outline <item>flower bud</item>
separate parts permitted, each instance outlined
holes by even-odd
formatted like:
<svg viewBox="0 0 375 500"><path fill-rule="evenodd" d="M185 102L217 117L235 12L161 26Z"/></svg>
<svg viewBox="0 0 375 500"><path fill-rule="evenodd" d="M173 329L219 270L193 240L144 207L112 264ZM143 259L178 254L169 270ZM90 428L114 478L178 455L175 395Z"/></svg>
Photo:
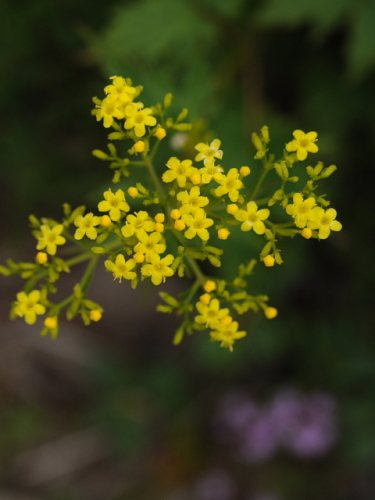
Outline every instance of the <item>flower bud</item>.
<svg viewBox="0 0 375 500"><path fill-rule="evenodd" d="M35 259L38 264L43 264L47 262L48 258L48 257L47 253L43 252L38 252Z"/></svg>
<svg viewBox="0 0 375 500"><path fill-rule="evenodd" d="M268 254L265 258L264 256L263 263L264 263L266 267L273 267L275 263L275 258L273 256L269 255Z"/></svg>
<svg viewBox="0 0 375 500"><path fill-rule="evenodd" d="M306 239L310 239L312 236L312 232L311 228L306 228L308 227L304 228L301 232L301 235Z"/></svg>
<svg viewBox="0 0 375 500"><path fill-rule="evenodd" d="M100 224L105 227L108 227L112 225L112 222L109 216L107 215L103 215L100 220Z"/></svg>
<svg viewBox="0 0 375 500"><path fill-rule="evenodd" d="M160 140L161 140L166 137L166 132L164 128L163 127L159 127L156 131L154 135Z"/></svg>
<svg viewBox="0 0 375 500"><path fill-rule="evenodd" d="M205 291L209 293L215 290L216 288L216 284L215 282L211 280L207 280L203 287Z"/></svg>
<svg viewBox="0 0 375 500"><path fill-rule="evenodd" d="M174 228L180 231L183 231L186 227L185 223L180 219L178 220L176 220L174 224Z"/></svg>
<svg viewBox="0 0 375 500"><path fill-rule="evenodd" d="M223 326L228 326L232 323L233 319L230 315L226 316L220 320L221 324L225 325Z"/></svg>
<svg viewBox="0 0 375 500"><path fill-rule="evenodd" d="M140 263L144 262L145 258L143 254L139 252L133 255L133 259L136 263Z"/></svg>
<svg viewBox="0 0 375 500"><path fill-rule="evenodd" d="M102 317L102 313L98 310L91 310L89 316L91 320L96 322L100 320Z"/></svg>
<svg viewBox="0 0 375 500"><path fill-rule="evenodd" d="M241 167L239 171L241 176L245 177L249 175L250 175L251 171L249 167L248 166L245 166Z"/></svg>
<svg viewBox="0 0 375 500"><path fill-rule="evenodd" d="M139 153L143 152L145 149L145 142L140 140L134 144L134 150Z"/></svg>
<svg viewBox="0 0 375 500"><path fill-rule="evenodd" d="M165 217L164 213L158 213L154 218L157 223L163 223L165 219Z"/></svg>
<svg viewBox="0 0 375 500"><path fill-rule="evenodd" d="M53 316L55 317L47 317L44 321L44 325L49 329L53 329L57 327L58 321L57 316Z"/></svg>
<svg viewBox="0 0 375 500"><path fill-rule="evenodd" d="M274 307L267 307L264 309L264 313L267 319L271 319L275 318L278 314L278 310Z"/></svg>
<svg viewBox="0 0 375 500"><path fill-rule="evenodd" d="M226 240L230 234L230 232L229 230L225 228L222 228L218 230L218 238L222 240Z"/></svg>
<svg viewBox="0 0 375 500"><path fill-rule="evenodd" d="M200 302L201 302L206 305L210 304L211 298L210 294L206 293L200 296Z"/></svg>
<svg viewBox="0 0 375 500"><path fill-rule="evenodd" d="M202 178L201 180L201 175L198 173L194 173L196 174L192 174L190 177L191 182L195 185L197 185L201 184Z"/></svg>
<svg viewBox="0 0 375 500"><path fill-rule="evenodd" d="M181 216L181 212L177 209L173 209L170 214L171 218L175 220L179 219Z"/></svg>
<svg viewBox="0 0 375 500"><path fill-rule="evenodd" d="M136 198L137 197L139 193L138 189L134 187L130 187L127 191L129 195L133 198Z"/></svg>
<svg viewBox="0 0 375 500"><path fill-rule="evenodd" d="M226 210L228 214L234 215L238 212L239 208L236 204L229 204Z"/></svg>

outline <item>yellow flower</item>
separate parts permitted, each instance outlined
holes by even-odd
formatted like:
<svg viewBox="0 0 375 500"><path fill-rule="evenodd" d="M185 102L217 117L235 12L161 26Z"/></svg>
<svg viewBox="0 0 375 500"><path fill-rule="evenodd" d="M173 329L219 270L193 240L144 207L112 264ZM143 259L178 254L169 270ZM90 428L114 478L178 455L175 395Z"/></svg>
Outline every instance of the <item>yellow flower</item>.
<svg viewBox="0 0 375 500"><path fill-rule="evenodd" d="M89 213L84 216L80 215L75 219L74 224L79 228L75 231L74 238L78 240L82 239L85 235L91 239L96 239L97 235L97 231L95 227L100 224L101 218L92 214L94 213Z"/></svg>
<svg viewBox="0 0 375 500"><path fill-rule="evenodd" d="M304 228L308 221L316 219L316 213L312 210L316 203L314 197L310 197L304 201L301 193L295 193L293 196L293 204L288 204L286 208L286 212L294 218L296 226L299 228Z"/></svg>
<svg viewBox="0 0 375 500"><path fill-rule="evenodd" d="M136 277L136 273L131 271L135 266L136 264L132 258L127 261L126 262L123 254L118 254L114 262L107 260L104 263L106 269L113 273L114 279L119 279L120 284L123 278L130 280L134 279Z"/></svg>
<svg viewBox="0 0 375 500"><path fill-rule="evenodd" d="M314 153L318 152L318 146L314 143L318 140L316 132L305 133L301 130L296 130L293 132L294 140L285 145L288 152L292 152L296 151L297 160L301 161L305 160L309 152Z"/></svg>
<svg viewBox="0 0 375 500"><path fill-rule="evenodd" d="M134 128L135 135L138 137L144 136L146 132L146 126L152 126L156 125L157 121L155 117L151 116L152 112L151 108L138 109L138 110L131 106L127 106L125 110L126 116L127 118L125 122L125 129L130 129Z"/></svg>
<svg viewBox="0 0 375 500"><path fill-rule="evenodd" d="M221 179L216 180L221 186L215 189L215 194L218 198L228 193L229 198L234 202L238 201L239 193L239 189L243 188L243 183L239 179L239 173L237 169L233 168L229 170L228 174Z"/></svg>
<svg viewBox="0 0 375 500"><path fill-rule="evenodd" d="M144 276L151 276L151 280L154 285L158 285L162 282L166 282L166 277L171 277L174 273L173 269L169 267L172 263L174 259L174 256L170 254L162 259L160 257L157 253L153 253L150 258L151 262L150 264L147 264L142 267L141 271Z"/></svg>
<svg viewBox="0 0 375 500"><path fill-rule="evenodd" d="M246 231L253 229L258 234L264 234L266 229L263 221L269 217L270 213L269 209L265 209L257 210L257 204L253 201L247 203L247 210L239 210L234 216L237 220L242 222L241 226L241 230Z"/></svg>
<svg viewBox="0 0 375 500"><path fill-rule="evenodd" d="M97 108L94 113L98 122L103 118L103 124L105 128L109 128L113 124L114 118L120 119L124 118L124 113L120 110L118 106L117 101L114 101L112 97L107 97L102 100L100 105L97 105Z"/></svg>
<svg viewBox="0 0 375 500"><path fill-rule="evenodd" d="M200 189L198 186L194 186L190 191L191 192L186 191L182 191L177 194L177 198L182 204L179 210L181 214L187 214L192 212L192 210L206 206L209 202L209 198L200 195Z"/></svg>
<svg viewBox="0 0 375 500"><path fill-rule="evenodd" d="M46 248L47 253L51 255L55 255L57 250L57 245L62 245L67 241L61 234L64 228L63 224L58 224L52 228L47 225L41 225L42 236L38 237L38 243L36 248L39 250Z"/></svg>
<svg viewBox="0 0 375 500"><path fill-rule="evenodd" d="M221 347L228 347L230 351L233 351L233 345L235 340L245 337L247 335L245 331L238 331L238 327L239 325L237 321L233 321L228 325L219 324L215 326L216 330L210 332L210 335L213 340L221 341Z"/></svg>
<svg viewBox="0 0 375 500"><path fill-rule="evenodd" d="M138 253L144 254L146 262L151 262L151 258L154 253L159 254L164 253L166 249L166 245L162 243L158 243L162 240L162 236L159 232L155 232L150 235L146 233L141 234L140 233L138 237L140 241L134 248L134 251Z"/></svg>
<svg viewBox="0 0 375 500"><path fill-rule="evenodd" d="M320 239L325 239L329 236L331 231L340 231L342 228L342 224L336 220L337 213L335 209L330 208L325 211L320 207L316 207L312 210L315 216L314 220L308 221L308 227L312 229L318 229L319 231L318 235Z"/></svg>
<svg viewBox="0 0 375 500"><path fill-rule="evenodd" d="M195 146L195 149L200 152L195 156L195 161L199 161L203 160L205 165L206 165L207 160L211 160L214 158L222 159L223 155L223 151L219 149L221 142L219 139L214 139L210 145L204 143L200 143Z"/></svg>
<svg viewBox="0 0 375 500"><path fill-rule="evenodd" d="M128 85L123 77L114 76L110 78L112 80L112 84L108 85L103 90L108 94L108 98L114 100L119 99L121 102L126 103L130 102L133 100L136 89L133 87Z"/></svg>
<svg viewBox="0 0 375 500"><path fill-rule="evenodd" d="M155 223L150 217L147 211L140 211L134 215L130 214L127 217L127 221L126 225L122 227L121 231L124 237L129 237L134 235L135 233L139 240L141 235L146 235L145 231L149 232L153 232L155 227Z"/></svg>
<svg viewBox="0 0 375 500"><path fill-rule="evenodd" d="M189 177L195 173L197 173L197 169L192 166L192 160L184 160L181 162L175 157L171 157L168 161L166 165L170 170L165 171L162 176L163 182L168 183L173 181L176 179L179 186L181 188L185 187L186 183L186 178Z"/></svg>
<svg viewBox="0 0 375 500"><path fill-rule="evenodd" d="M114 194L110 188L109 190L104 192L104 197L105 201L101 201L98 205L99 212L109 212L110 218L114 221L118 221L121 216L121 210L124 212L129 212L130 208L128 204L125 200L125 194L123 190L119 188Z"/></svg>
<svg viewBox="0 0 375 500"><path fill-rule="evenodd" d="M209 304L205 304L201 302L196 302L196 307L200 315L196 316L194 320L199 324L205 324L207 327L216 328L219 321L228 315L230 309L226 308L220 309L220 304L218 299L212 299Z"/></svg>
<svg viewBox="0 0 375 500"><path fill-rule="evenodd" d="M199 174L200 172L202 179L202 183L207 184L214 180L217 182L225 177L223 174L223 168L219 165L215 165L215 160L213 159L208 159L204 161L205 165L203 168L199 169Z"/></svg>
<svg viewBox="0 0 375 500"><path fill-rule="evenodd" d="M29 295L24 292L17 293L17 300L14 311L17 315L24 318L26 323L31 325L35 323L37 319L37 315L41 315L45 313L45 307L41 304L39 304L40 298L40 290L33 290Z"/></svg>
<svg viewBox="0 0 375 500"><path fill-rule="evenodd" d="M198 208L191 214L182 215L182 219L189 227L184 234L185 238L191 239L198 235L203 241L207 241L209 238L209 233L206 229L214 224L213 219L206 218L206 213L202 208Z"/></svg>

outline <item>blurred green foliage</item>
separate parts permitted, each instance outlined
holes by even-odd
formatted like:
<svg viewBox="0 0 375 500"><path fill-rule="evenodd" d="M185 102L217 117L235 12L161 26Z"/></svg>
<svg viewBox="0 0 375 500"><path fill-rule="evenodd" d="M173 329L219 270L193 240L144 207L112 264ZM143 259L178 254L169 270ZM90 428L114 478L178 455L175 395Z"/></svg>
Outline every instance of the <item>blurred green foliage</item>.
<svg viewBox="0 0 375 500"><path fill-rule="evenodd" d="M283 499L315 498L319 487L310 491L311 485L325 484L318 498L373 500L375 489L364 480L375 459L375 369L373 287L375 272L372 237L374 232L373 197L375 145L375 3L371 0L178 0L99 1L69 0L57 6L47 0L22 2L22 16L17 3L1 0L2 17L0 71L8 77L0 80L0 106L3 118L0 182L4 188L0 203L3 233L9 241L26 239L27 214L58 216L62 202L95 204L109 176L101 162L90 157L91 149L104 148L106 131L90 117L91 96L100 94L109 75L122 75L145 87L143 98L147 105L160 101L168 91L173 93L176 110L188 106L192 119L205 118L210 136L222 139L225 166L249 165L256 170L249 134L267 123L275 152L288 141L294 128L319 132L319 146L325 162L338 164L327 194L337 211L344 230L326 242L304 241L282 242L285 265L271 271L258 266L253 277L254 293L267 292L281 312L279 319L269 322L247 319L251 333L231 355L198 335L187 339L185 345L161 356L156 363L144 362L142 348L132 349L133 364L101 360L94 377L98 388L82 418L105 427L116 442L120 455L136 454L162 428L166 448L187 449L184 438L191 436L187 463L176 462L189 478L196 472L195 466L218 455L226 462L204 431L211 421L214 398L228 388L240 386L263 398L284 384L307 390L328 390L337 398L340 410L341 440L337 450L325 461L314 465L284 460L258 467L256 475L269 478L269 483ZM39 431L32 409L22 414L10 408L3 416L1 444L14 451L22 440L26 446ZM252 249L231 243L231 264L224 272L232 273ZM167 425L176 421L176 414L185 415L183 408L203 419L201 431L182 416L169 435ZM338 485L336 478L350 470L351 481ZM168 476L167 467L158 477L162 499L162 478ZM235 470L241 480L254 472ZM145 492L136 498L149 498Z"/></svg>

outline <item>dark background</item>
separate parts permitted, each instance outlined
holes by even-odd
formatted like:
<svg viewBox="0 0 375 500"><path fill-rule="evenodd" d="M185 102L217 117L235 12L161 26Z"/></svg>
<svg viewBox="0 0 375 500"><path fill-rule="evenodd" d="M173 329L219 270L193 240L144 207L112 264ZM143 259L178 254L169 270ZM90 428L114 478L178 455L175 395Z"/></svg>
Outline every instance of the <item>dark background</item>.
<svg viewBox="0 0 375 500"><path fill-rule="evenodd" d="M111 176L105 164L90 155L93 148L105 149L107 132L90 116L93 95L101 96L110 75L124 75L145 86L142 99L148 106L160 101L168 91L174 94L175 111L188 106L191 119L204 118L213 136L222 139L226 166L249 165L256 170L250 136L264 124L269 126L274 150L279 152L295 128L319 132L319 159L339 169L323 186L344 229L322 242L298 239L281 242L285 264L272 270L258 268L251 282L255 293L267 293L281 314L271 322L250 315L244 319L250 336L238 342L232 354L200 336L189 338L178 348L171 344L176 321L153 310L158 300L156 288L144 284L134 292L125 284L116 287L105 272L99 272L92 287L92 296L106 307L102 322L85 329L77 322L63 325L57 341L38 336L39 328L8 320L9 305L21 287L19 279L1 278L0 399L0 498L6 500L147 499L242 500L372 500L375 496L375 374L373 281L375 272L372 241L374 232L375 80L375 1L269 0L179 0L105 1L71 0L1 1L0 103L1 119L0 207L1 259L32 260L36 244L28 230L28 214L61 218L63 202L95 208ZM221 402L233 394L263 409L286 390L305 402L320 393L334 406L331 432L332 444L319 455L302 456L285 447L260 458L239 457L237 439L230 439L230 425L217 430ZM249 258L244 246L238 243L222 276L230 275L236 264ZM79 271L61 284L67 289L78 280ZM308 426L314 418L307 410L299 423ZM169 281L172 292L184 289L178 279Z"/></svg>

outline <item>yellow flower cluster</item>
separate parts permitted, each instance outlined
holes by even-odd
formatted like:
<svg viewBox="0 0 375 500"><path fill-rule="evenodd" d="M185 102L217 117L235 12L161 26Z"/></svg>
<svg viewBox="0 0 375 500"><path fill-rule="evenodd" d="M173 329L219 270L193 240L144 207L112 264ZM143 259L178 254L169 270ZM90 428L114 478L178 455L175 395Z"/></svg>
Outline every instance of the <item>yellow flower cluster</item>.
<svg viewBox="0 0 375 500"><path fill-rule="evenodd" d="M94 100L97 108L93 112L99 122L103 118L104 127L108 128L112 126L115 119L125 119L124 126L126 130L134 129L134 133L136 137L143 137L146 133L146 126L154 126L157 122L156 118L152 116L152 110L144 107L143 103L133 101L142 89L140 87L136 88L132 86L130 80L118 76L114 76L110 85L106 86L104 90L107 95L102 101L96 98Z"/></svg>
<svg viewBox="0 0 375 500"><path fill-rule="evenodd" d="M250 295L247 291L247 277L251 275L258 259L252 259L239 266L237 275L229 281L215 279L204 274L198 262L207 261L214 267L221 267L224 252L231 249L223 242L236 232L243 237L242 245L250 250L249 238L253 235L265 243L258 257L267 269L283 262L278 244L279 236L290 237L300 234L305 238L327 239L331 231L341 231L342 225L336 219L337 214L323 195L317 196L317 182L330 176L337 168L333 165L325 169L322 163L305 168L309 179L292 192L287 187L300 181L298 175L291 175L292 167L318 151L316 132L293 131L293 139L286 144L282 155L276 162L269 152L270 137L268 127L262 127L259 134L252 134L251 139L256 150L255 159L262 163L253 183L250 166L226 168L220 164L224 155L219 138L187 147L185 159L170 156L165 171L159 177L154 165L154 159L161 140L177 131L185 133L191 129L191 124L184 122L187 115L186 108L175 118L165 116L173 98L168 93L162 103L148 108L136 101L143 87L134 87L130 79L114 76L104 90L105 96L102 100L94 98L96 108L92 111L98 121L103 120L104 127L114 129L109 135L108 153L98 150L92 152L100 160L107 161L114 172L113 183L124 182L120 188L105 190L95 213L80 206L73 211L66 203L62 222L30 216L33 233L37 240L35 261L31 263L10 263L8 267L0 266L0 273L5 275L18 274L28 281L24 291L18 293L12 308L12 317L22 317L29 324L34 324L40 315L45 315L41 334L55 338L58 333L60 315L64 309L69 320L80 314L85 325L102 319L103 309L87 297L87 289L97 265L104 256L104 268L118 281L128 280L135 289L139 282L148 279L157 287L173 275L194 277L194 281L185 292L176 297L160 291L164 303L158 306L158 311L175 314L184 319L173 340L176 345L187 335L205 329L211 339L232 351L235 341L246 336L234 316L261 310L268 320L278 316L277 308L268 305L268 297L264 295ZM69 272L71 267L87 261L86 270L80 282L75 285L71 294L59 303L53 303L50 299L62 272ZM271 212L274 204L280 204L290 218L288 222L273 222ZM280 183L278 189L272 193L264 184L264 178L272 173ZM122 158L112 141L129 141L128 157ZM144 183L129 184L128 177L135 171L146 173L140 177Z"/></svg>

